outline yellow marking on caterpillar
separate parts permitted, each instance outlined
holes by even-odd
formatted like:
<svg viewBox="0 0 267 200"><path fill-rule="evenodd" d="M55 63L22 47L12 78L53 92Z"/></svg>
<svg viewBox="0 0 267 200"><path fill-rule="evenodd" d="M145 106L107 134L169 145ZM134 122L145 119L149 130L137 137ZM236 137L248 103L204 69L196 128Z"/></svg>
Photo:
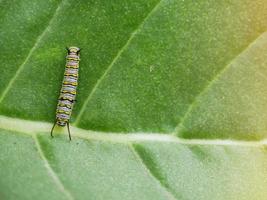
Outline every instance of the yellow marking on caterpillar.
<svg viewBox="0 0 267 200"><path fill-rule="evenodd" d="M65 67L73 69L78 69L79 67L79 65L72 66L68 65Z"/></svg>
<svg viewBox="0 0 267 200"><path fill-rule="evenodd" d="M65 104L60 104L59 102L58 106L62 107L66 107L70 109L72 108L71 105Z"/></svg>
<svg viewBox="0 0 267 200"><path fill-rule="evenodd" d="M68 61L80 61L80 59L78 58L67 58Z"/></svg>
<svg viewBox="0 0 267 200"><path fill-rule="evenodd" d="M64 85L68 85L77 86L77 82L68 82L64 81L63 84Z"/></svg>
<svg viewBox="0 0 267 200"><path fill-rule="evenodd" d="M58 113L63 114L70 115L72 113L62 110L58 110Z"/></svg>
<svg viewBox="0 0 267 200"><path fill-rule="evenodd" d="M64 76L67 76L78 77L78 74L64 74Z"/></svg>
<svg viewBox="0 0 267 200"><path fill-rule="evenodd" d="M70 94L71 94L75 95L76 93L76 91L69 91L63 90L62 93L67 94L65 93Z"/></svg>

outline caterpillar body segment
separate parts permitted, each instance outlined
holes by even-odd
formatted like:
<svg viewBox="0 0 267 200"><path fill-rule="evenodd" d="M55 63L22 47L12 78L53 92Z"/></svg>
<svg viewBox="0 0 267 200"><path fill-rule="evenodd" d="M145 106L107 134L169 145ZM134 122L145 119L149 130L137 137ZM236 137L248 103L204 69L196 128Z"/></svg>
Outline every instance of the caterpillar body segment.
<svg viewBox="0 0 267 200"><path fill-rule="evenodd" d="M72 111L75 101L77 91L79 66L80 56L80 48L76 47L71 47L67 48L68 53L66 57L66 66L62 85L58 101L56 112L56 119L54 124L51 130L51 137L53 137L53 132L55 125L57 125L63 127L67 125L69 135L69 139L71 140L71 136L69 127L69 123Z"/></svg>

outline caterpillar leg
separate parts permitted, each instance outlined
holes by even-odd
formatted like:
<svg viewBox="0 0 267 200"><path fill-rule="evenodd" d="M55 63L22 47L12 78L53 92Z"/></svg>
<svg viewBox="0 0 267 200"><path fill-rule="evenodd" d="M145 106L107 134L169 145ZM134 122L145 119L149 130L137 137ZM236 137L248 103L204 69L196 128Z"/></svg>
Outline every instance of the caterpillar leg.
<svg viewBox="0 0 267 200"><path fill-rule="evenodd" d="M70 128L69 127L69 122L67 122L67 126L68 130L69 138L71 140Z"/></svg>
<svg viewBox="0 0 267 200"><path fill-rule="evenodd" d="M52 139L53 137L53 131L56 124L56 120L51 130L51 134L50 132Z"/></svg>

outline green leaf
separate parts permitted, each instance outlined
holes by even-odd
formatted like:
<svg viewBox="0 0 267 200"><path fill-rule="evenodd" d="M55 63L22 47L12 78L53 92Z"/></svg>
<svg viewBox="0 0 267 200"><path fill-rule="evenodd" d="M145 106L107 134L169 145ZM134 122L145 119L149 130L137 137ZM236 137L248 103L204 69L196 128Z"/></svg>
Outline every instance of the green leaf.
<svg viewBox="0 0 267 200"><path fill-rule="evenodd" d="M144 199L219 200L254 199L265 200L267 195L267 154L266 150L267 122L267 42L267 3L263 0L182 1L178 0L90 1L53 0L49 1L42 0L34 2L1 0L0 17L0 44L1 48L0 99L0 199ZM65 64L65 46L78 46L82 48L81 56L78 94L71 121L72 141L68 141L65 128L55 127L55 138L51 139L50 133L55 117L55 111Z"/></svg>

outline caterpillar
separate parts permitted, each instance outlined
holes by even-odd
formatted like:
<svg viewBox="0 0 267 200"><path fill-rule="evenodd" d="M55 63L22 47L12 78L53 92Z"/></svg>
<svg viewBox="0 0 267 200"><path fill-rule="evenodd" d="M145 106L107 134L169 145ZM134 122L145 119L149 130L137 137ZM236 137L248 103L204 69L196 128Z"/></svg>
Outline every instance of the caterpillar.
<svg viewBox="0 0 267 200"><path fill-rule="evenodd" d="M53 137L53 131L56 125L63 127L67 125L68 132L69 136L70 141L71 140L71 136L70 132L69 123L72 111L76 96L76 90L78 83L78 75L80 56L80 48L76 47L68 47L70 48L65 48L67 49L66 64L63 81L58 101L56 112L56 118L53 126L51 130L51 137Z"/></svg>

